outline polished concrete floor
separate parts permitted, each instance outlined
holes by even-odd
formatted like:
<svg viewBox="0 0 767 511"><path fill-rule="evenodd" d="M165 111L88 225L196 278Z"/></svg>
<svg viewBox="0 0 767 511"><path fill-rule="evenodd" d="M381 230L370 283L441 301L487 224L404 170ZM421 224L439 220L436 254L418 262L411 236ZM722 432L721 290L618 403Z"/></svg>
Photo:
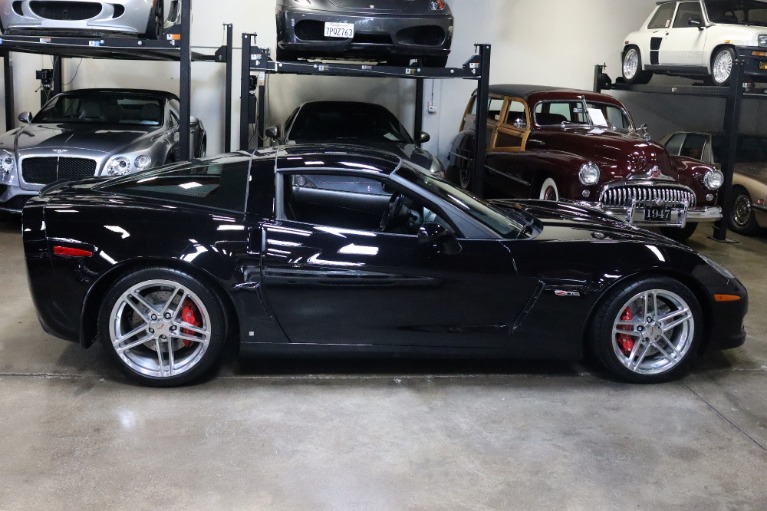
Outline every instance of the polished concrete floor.
<svg viewBox="0 0 767 511"><path fill-rule="evenodd" d="M101 348L87 349L46 336L38 325L26 285L18 224L4 219L0 229L0 511L39 510L445 510L525 509L542 510L609 510L624 509L767 510L767 237L747 238L731 235L738 243L721 245L705 237L711 230L697 232L689 244L733 268L750 290L747 343L741 348L706 358L684 381L643 387L607 381L585 364L520 364L366 360L302 361L251 360L225 363L216 379L191 387L164 391L129 385L109 364Z"/></svg>

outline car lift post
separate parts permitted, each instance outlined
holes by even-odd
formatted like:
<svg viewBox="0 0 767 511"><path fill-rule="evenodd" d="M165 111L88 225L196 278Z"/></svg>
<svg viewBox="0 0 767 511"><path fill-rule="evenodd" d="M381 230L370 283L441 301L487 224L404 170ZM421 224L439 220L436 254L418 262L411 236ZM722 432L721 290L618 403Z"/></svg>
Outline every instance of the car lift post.
<svg viewBox="0 0 767 511"><path fill-rule="evenodd" d="M13 80L12 67L10 59L10 52L2 51L0 55L3 59L4 79L5 120L5 132L11 129L15 126L14 111L14 104L13 100L14 96L13 89Z"/></svg>
<svg viewBox="0 0 767 511"><path fill-rule="evenodd" d="M180 136L179 145L179 153L182 160L191 159L193 155L191 151L191 145L190 141L191 91L191 16L189 15L192 11L191 0L182 0L181 46L180 49L180 89L179 132Z"/></svg>
<svg viewBox="0 0 767 511"><path fill-rule="evenodd" d="M473 193L483 198L484 190L485 168L487 140L487 132L485 128L487 124L488 113L490 64L491 46L486 44L478 44L474 46L479 50L481 62L481 66L477 92L477 110L475 131L476 135L475 153L473 159L473 163L474 167L472 175L471 188Z"/></svg>

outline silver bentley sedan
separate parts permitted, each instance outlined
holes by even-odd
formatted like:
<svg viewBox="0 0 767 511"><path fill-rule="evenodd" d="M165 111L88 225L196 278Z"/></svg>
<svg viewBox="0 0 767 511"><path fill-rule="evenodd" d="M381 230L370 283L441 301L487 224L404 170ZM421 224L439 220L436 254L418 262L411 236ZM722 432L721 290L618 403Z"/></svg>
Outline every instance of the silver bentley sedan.
<svg viewBox="0 0 767 511"><path fill-rule="evenodd" d="M45 104L39 113L33 117L30 112L21 113L18 119L25 124L0 136L0 211L19 213L25 202L46 185L61 180L82 179L95 176L119 176L179 160L179 100L174 94L162 91L130 89L82 89L58 94ZM206 150L206 135L202 122L192 116L190 120L191 144L195 158L204 155Z"/></svg>
<svg viewBox="0 0 767 511"><path fill-rule="evenodd" d="M134 35L138 37L159 39L165 27L180 23L180 0L0 0L0 30L9 35L22 35L103 36L107 34Z"/></svg>

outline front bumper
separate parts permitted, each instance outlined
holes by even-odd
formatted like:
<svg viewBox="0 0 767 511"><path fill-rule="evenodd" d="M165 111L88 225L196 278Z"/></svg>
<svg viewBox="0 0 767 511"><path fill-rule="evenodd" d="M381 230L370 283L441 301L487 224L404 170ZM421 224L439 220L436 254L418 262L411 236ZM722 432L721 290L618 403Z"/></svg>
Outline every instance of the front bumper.
<svg viewBox="0 0 767 511"><path fill-rule="evenodd" d="M682 228L688 223L710 223L718 221L722 219L722 212L720 207L716 206L708 206L689 208L684 208L684 212L680 212L681 208L674 209L673 206L682 206L671 204L667 205L672 208L672 213L668 220L645 220L645 206L640 204L633 206L605 206L599 203L593 203L583 202L582 205L597 209L614 218L633 225L644 227L675 227ZM661 202L658 206L665 206Z"/></svg>
<svg viewBox="0 0 767 511"><path fill-rule="evenodd" d="M16 214L20 214L25 203L31 198L39 194L35 191L25 191L16 186L0 185L0 211L2 211Z"/></svg>
<svg viewBox="0 0 767 511"><path fill-rule="evenodd" d="M374 16L360 13L348 14L325 11L284 8L277 11L278 48L310 56L333 56L351 53L358 56L375 57L383 57L389 55L398 55L410 57L447 57L450 51L453 28L453 15L405 15L393 13L378 13ZM354 24L354 37L350 39L325 38L323 31L324 22L341 22Z"/></svg>

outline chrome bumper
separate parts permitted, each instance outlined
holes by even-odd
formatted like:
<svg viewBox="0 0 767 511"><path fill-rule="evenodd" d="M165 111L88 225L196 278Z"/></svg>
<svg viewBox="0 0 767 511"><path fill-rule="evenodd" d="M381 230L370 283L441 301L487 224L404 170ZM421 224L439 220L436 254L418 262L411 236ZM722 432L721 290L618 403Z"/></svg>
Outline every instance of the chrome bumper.
<svg viewBox="0 0 767 511"><path fill-rule="evenodd" d="M723 217L721 208L717 206L708 206L689 208L684 204L669 204L659 203L658 206L667 206L671 208L671 213L667 220L646 220L645 209L646 203L636 203L631 206L605 206L600 203L581 202L580 204L596 209L618 220L634 225L644 227L675 227L682 228L688 223L707 223L719 221Z"/></svg>

